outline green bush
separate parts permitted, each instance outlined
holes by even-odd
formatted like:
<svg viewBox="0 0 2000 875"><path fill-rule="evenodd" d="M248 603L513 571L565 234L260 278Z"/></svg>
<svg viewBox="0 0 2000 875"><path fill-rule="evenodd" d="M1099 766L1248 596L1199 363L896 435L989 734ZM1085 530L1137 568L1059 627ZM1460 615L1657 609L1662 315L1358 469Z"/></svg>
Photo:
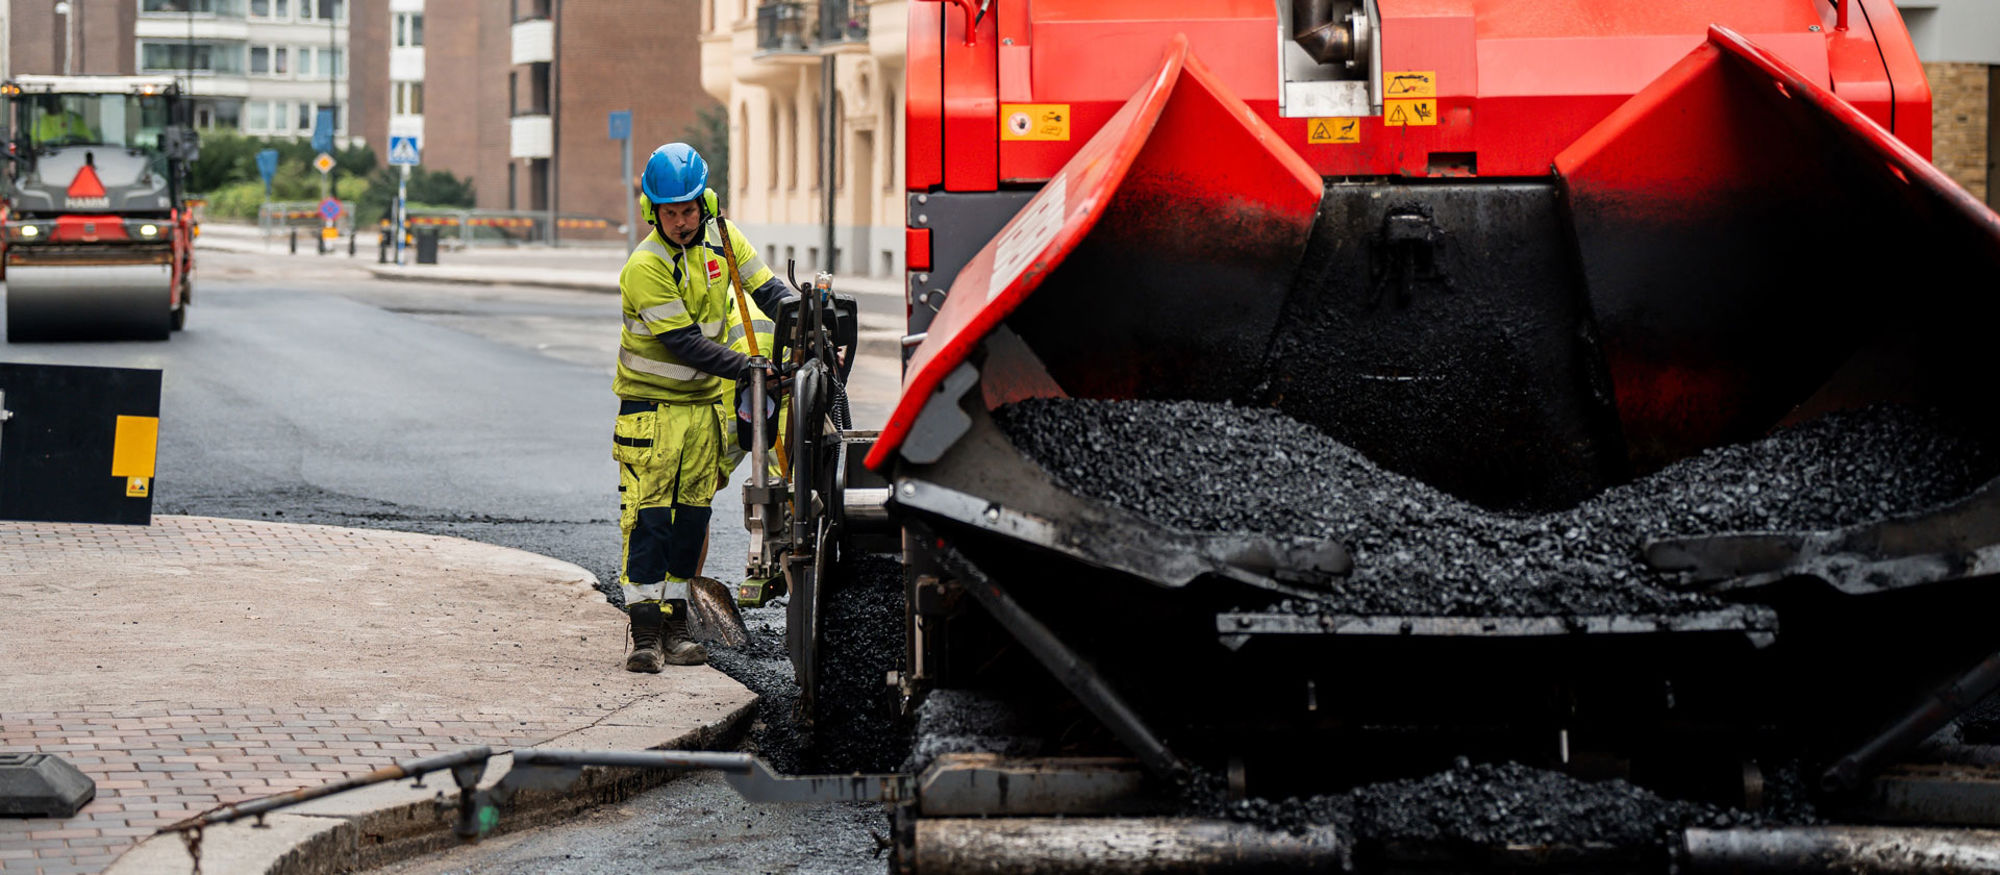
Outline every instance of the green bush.
<svg viewBox="0 0 2000 875"><path fill-rule="evenodd" d="M257 217L260 205L264 202L262 181L231 182L210 192L205 214L210 220L219 218L253 220Z"/></svg>

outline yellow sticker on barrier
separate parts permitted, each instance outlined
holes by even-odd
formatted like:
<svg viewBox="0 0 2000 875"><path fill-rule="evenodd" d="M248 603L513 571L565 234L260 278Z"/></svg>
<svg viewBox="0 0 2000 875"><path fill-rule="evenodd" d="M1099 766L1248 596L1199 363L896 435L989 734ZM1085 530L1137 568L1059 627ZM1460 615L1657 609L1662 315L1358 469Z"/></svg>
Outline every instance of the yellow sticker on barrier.
<svg viewBox="0 0 2000 875"><path fill-rule="evenodd" d="M1433 98L1437 96L1437 83L1435 71L1393 71L1384 73L1384 82L1385 98L1397 99Z"/></svg>
<svg viewBox="0 0 2000 875"><path fill-rule="evenodd" d="M1360 143L1359 118L1313 118L1308 120L1308 144L1351 144Z"/></svg>
<svg viewBox="0 0 2000 875"><path fill-rule="evenodd" d="M111 477L149 478L154 477L158 431L158 418L153 416L116 416Z"/></svg>
<svg viewBox="0 0 2000 875"><path fill-rule="evenodd" d="M336 228L329 227L321 228L321 235L324 239L333 240L338 239L339 233Z"/></svg>
<svg viewBox="0 0 2000 875"><path fill-rule="evenodd" d="M1001 104L1000 115L1002 123L1000 139L1004 141L1066 141L1070 139L1070 104Z"/></svg>
<svg viewBox="0 0 2000 875"><path fill-rule="evenodd" d="M149 496L149 478L145 477L127 477L126 497L143 498Z"/></svg>
<svg viewBox="0 0 2000 875"><path fill-rule="evenodd" d="M1437 124L1437 108L1435 99L1422 99L1420 100L1390 100L1385 102L1383 121L1385 126L1431 126Z"/></svg>

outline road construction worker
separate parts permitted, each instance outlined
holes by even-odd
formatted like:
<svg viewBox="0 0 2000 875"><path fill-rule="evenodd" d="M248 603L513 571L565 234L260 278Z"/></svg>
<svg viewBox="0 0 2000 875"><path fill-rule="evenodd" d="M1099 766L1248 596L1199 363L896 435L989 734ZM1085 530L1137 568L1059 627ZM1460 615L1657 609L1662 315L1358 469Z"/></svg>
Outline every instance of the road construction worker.
<svg viewBox="0 0 2000 875"><path fill-rule="evenodd" d="M684 143L667 143L649 155L640 182L651 231L631 254L620 275L623 321L614 390L622 402L614 429L613 457L620 465L622 554L619 580L630 619L632 647L625 666L631 672L659 672L663 664L691 665L706 662L706 650L687 637L688 598L706 536L716 484L723 423L716 408L733 381L748 379L751 358L727 346L730 326L743 324L731 288L729 257L732 253L746 291L764 311L773 311L788 293L733 222L722 230L714 192L708 189L706 160Z"/></svg>
<svg viewBox="0 0 2000 875"><path fill-rule="evenodd" d="M99 135L82 114L57 102L44 102L34 128L33 140L39 146L58 146L68 143L94 143L99 141Z"/></svg>

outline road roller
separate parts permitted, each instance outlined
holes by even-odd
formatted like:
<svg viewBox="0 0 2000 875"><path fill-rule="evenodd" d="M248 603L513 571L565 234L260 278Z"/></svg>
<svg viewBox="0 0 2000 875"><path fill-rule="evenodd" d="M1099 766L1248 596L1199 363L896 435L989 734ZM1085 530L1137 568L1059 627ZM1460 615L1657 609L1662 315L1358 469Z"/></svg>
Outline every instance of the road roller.
<svg viewBox="0 0 2000 875"><path fill-rule="evenodd" d="M198 141L177 82L167 77L22 75L0 85L5 104L5 167L0 169L0 256L6 288L7 339L11 342L59 340L165 339L184 326L192 288L194 219L188 208L183 178L198 155Z"/></svg>

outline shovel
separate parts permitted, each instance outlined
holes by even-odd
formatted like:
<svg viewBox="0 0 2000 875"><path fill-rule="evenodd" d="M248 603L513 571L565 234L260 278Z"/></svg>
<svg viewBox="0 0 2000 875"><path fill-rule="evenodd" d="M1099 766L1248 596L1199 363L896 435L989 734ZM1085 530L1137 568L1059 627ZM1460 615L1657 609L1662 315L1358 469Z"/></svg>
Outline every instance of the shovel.
<svg viewBox="0 0 2000 875"><path fill-rule="evenodd" d="M747 643L747 631L738 609L735 596L730 587L712 578L697 576L689 579L689 633L695 640L733 648L741 647Z"/></svg>

